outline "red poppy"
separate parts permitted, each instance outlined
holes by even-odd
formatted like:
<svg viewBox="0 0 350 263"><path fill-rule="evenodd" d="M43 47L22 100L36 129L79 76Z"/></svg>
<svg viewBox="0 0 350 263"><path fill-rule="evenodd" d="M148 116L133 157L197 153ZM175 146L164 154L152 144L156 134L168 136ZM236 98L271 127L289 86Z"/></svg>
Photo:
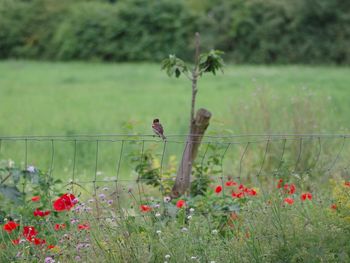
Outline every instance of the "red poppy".
<svg viewBox="0 0 350 263"><path fill-rule="evenodd" d="M52 212L48 211L42 211L37 208L34 212L33 211L34 216L38 216L43 217L48 215Z"/></svg>
<svg viewBox="0 0 350 263"><path fill-rule="evenodd" d="M296 188L294 184L292 184L290 185L289 194L294 194L296 190Z"/></svg>
<svg viewBox="0 0 350 263"><path fill-rule="evenodd" d="M277 188L281 188L282 186L283 180L281 179L279 179L277 186Z"/></svg>
<svg viewBox="0 0 350 263"><path fill-rule="evenodd" d="M24 226L23 230L23 234L26 239L30 241L32 241L30 240L38 234L38 233L35 229L34 227L30 226Z"/></svg>
<svg viewBox="0 0 350 263"><path fill-rule="evenodd" d="M20 225L18 224L17 223L13 221L10 221L4 225L3 228L3 229L9 233L10 233Z"/></svg>
<svg viewBox="0 0 350 263"><path fill-rule="evenodd" d="M17 245L18 245L20 241L19 237L18 239L12 240L12 244Z"/></svg>
<svg viewBox="0 0 350 263"><path fill-rule="evenodd" d="M41 197L39 196L34 196L30 199L34 202L36 202L40 201Z"/></svg>
<svg viewBox="0 0 350 263"><path fill-rule="evenodd" d="M243 184L240 184L238 188L240 190L244 190L245 188Z"/></svg>
<svg viewBox="0 0 350 263"><path fill-rule="evenodd" d="M63 229L67 226L64 224L55 224L54 229L56 231L61 230L59 229Z"/></svg>
<svg viewBox="0 0 350 263"><path fill-rule="evenodd" d="M222 190L222 185L221 187L220 185L216 187L215 190L215 191L217 194L221 192Z"/></svg>
<svg viewBox="0 0 350 263"><path fill-rule="evenodd" d="M39 245L47 243L46 242L46 240L44 239L36 238L32 238L31 242L36 245Z"/></svg>
<svg viewBox="0 0 350 263"><path fill-rule="evenodd" d="M289 186L289 184L285 184L284 187L284 188L287 193L291 195L295 193L296 189L295 185L294 184L290 184Z"/></svg>
<svg viewBox="0 0 350 263"><path fill-rule="evenodd" d="M140 207L140 211L143 212L148 212L152 210L152 208L150 206L146 205L141 205Z"/></svg>
<svg viewBox="0 0 350 263"><path fill-rule="evenodd" d="M307 199L312 200L312 194L308 192L307 193L303 193L301 196L301 200L304 201Z"/></svg>
<svg viewBox="0 0 350 263"><path fill-rule="evenodd" d="M186 201L181 199L177 201L176 206L179 208L183 208L181 207L185 206L186 203L184 202Z"/></svg>
<svg viewBox="0 0 350 263"><path fill-rule="evenodd" d="M290 198L285 198L284 201L284 203L286 203L290 205L292 205L294 203L294 199Z"/></svg>
<svg viewBox="0 0 350 263"><path fill-rule="evenodd" d="M343 184L348 187L350 187L350 181L346 182Z"/></svg>
<svg viewBox="0 0 350 263"><path fill-rule="evenodd" d="M251 188L249 189L246 190L248 191L245 191L248 195L253 196L255 196L257 193L255 189Z"/></svg>
<svg viewBox="0 0 350 263"><path fill-rule="evenodd" d="M228 186L228 187L237 185L237 183L233 181L228 181L224 184L227 186Z"/></svg>
<svg viewBox="0 0 350 263"><path fill-rule="evenodd" d="M232 197L235 198L240 198L244 197L244 192L238 192L240 193L232 192Z"/></svg>
<svg viewBox="0 0 350 263"><path fill-rule="evenodd" d="M331 209L336 210L337 209L337 205L336 204L332 204L331 207Z"/></svg>
<svg viewBox="0 0 350 263"><path fill-rule="evenodd" d="M53 206L56 211L62 211L66 210L69 211L76 203L76 199L74 195L72 194L64 194L55 201L54 200Z"/></svg>
<svg viewBox="0 0 350 263"><path fill-rule="evenodd" d="M90 226L87 224L79 224L78 227L79 230L86 230L90 229Z"/></svg>
<svg viewBox="0 0 350 263"><path fill-rule="evenodd" d="M55 248L55 245L47 245L49 246L46 248L51 249Z"/></svg>

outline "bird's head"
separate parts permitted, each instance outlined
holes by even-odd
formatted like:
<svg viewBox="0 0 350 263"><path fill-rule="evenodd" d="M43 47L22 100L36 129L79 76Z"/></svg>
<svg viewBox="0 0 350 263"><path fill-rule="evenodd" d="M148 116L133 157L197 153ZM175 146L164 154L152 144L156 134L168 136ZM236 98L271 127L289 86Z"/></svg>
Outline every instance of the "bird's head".
<svg viewBox="0 0 350 263"><path fill-rule="evenodd" d="M155 119L154 118L153 123L159 123L159 119Z"/></svg>

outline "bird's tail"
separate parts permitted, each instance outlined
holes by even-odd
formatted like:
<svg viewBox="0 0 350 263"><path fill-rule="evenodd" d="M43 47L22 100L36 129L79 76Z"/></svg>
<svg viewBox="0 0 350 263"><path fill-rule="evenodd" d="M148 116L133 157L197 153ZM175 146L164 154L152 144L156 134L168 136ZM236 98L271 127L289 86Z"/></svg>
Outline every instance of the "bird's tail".
<svg viewBox="0 0 350 263"><path fill-rule="evenodd" d="M166 137L162 134L161 133L161 138L164 140L166 140Z"/></svg>

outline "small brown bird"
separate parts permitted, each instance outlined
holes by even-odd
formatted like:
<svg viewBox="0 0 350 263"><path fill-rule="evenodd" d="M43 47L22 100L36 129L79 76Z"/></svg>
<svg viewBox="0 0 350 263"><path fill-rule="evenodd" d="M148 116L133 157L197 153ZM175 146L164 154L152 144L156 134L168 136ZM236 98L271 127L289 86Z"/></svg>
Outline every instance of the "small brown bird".
<svg viewBox="0 0 350 263"><path fill-rule="evenodd" d="M155 134L162 138L164 141L166 138L163 133L164 133L163 127L162 126L159 121L159 119L154 119L152 124L152 128Z"/></svg>

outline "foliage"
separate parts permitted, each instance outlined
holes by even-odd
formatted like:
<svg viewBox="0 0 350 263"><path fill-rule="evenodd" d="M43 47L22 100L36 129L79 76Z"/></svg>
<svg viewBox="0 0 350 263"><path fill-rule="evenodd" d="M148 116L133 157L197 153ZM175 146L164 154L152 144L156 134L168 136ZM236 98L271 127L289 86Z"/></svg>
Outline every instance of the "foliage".
<svg viewBox="0 0 350 263"><path fill-rule="evenodd" d="M217 73L215 72L219 70L223 71L224 62L221 56L225 53L224 52L217 50L211 50L210 52L201 54L199 58L199 70L200 74L207 72L211 72L214 76Z"/></svg>
<svg viewBox="0 0 350 263"><path fill-rule="evenodd" d="M159 60L170 51L175 53L188 51L189 38L196 27L195 16L184 5L182 1L173 1L167 0L157 1L127 0L118 2L114 4L100 1L80 1L56 3L56 1L46 0L34 0L29 2L1 0L0 5L0 58L17 57L31 57L64 60L78 59L83 60L132 61Z"/></svg>
<svg viewBox="0 0 350 263"><path fill-rule="evenodd" d="M41 195L41 202L45 205L49 203L51 199L51 195L56 194L59 192L57 185L61 184L62 180L52 178L48 172L44 174L40 169L30 166L24 170L17 167L13 161L0 161L0 214L5 215L18 216L18 214L25 215L26 207L28 200L28 195L31 196ZM0 223L2 220L1 215L0 217Z"/></svg>
<svg viewBox="0 0 350 263"><path fill-rule="evenodd" d="M56 1L51 0L0 0L0 58L31 58L61 60L80 59L85 60L126 61L160 60L170 52L174 54L182 54L185 60L191 60L193 47L192 36L198 30L202 36L202 45L210 48L223 50L232 61L243 63L318 63L349 64L350 58L349 44L350 38L350 6L347 1L335 0L300 0L294 1L258 0L246 1L242 0L186 1L154 0L150 1L136 0L109 1L99 0Z"/></svg>
<svg viewBox="0 0 350 263"><path fill-rule="evenodd" d="M178 58L174 55L169 55L169 58L163 60L161 64L161 68L162 70L166 70L167 75L170 77L172 77L175 73L175 77L179 78L178 77L182 74L181 73L187 74L188 73L188 69L184 61Z"/></svg>

